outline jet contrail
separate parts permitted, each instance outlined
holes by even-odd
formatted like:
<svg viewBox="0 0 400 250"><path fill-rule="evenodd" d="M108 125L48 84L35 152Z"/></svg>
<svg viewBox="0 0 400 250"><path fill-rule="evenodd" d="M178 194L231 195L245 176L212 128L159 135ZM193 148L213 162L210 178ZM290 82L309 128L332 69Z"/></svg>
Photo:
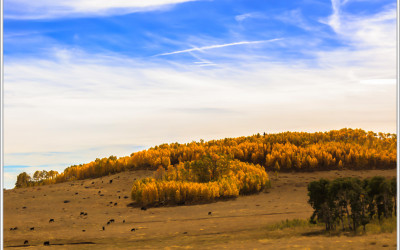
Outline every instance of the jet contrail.
<svg viewBox="0 0 400 250"><path fill-rule="evenodd" d="M274 39L267 40L253 41L245 41L232 43L215 45L201 47L197 47L189 49L171 52L159 54L155 56L162 56L175 54L184 53L195 51L201 51L211 49L226 47L231 46L247 44L254 44L261 43L272 42L280 40L282 40L282 38L278 38Z"/></svg>

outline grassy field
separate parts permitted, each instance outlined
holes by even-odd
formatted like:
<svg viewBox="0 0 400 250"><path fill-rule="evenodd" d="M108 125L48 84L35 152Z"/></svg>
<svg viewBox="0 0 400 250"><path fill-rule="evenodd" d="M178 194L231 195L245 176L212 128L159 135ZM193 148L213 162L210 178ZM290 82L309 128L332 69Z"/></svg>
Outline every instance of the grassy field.
<svg viewBox="0 0 400 250"><path fill-rule="evenodd" d="M363 178L378 175L389 177L396 176L396 170L341 171L330 171L303 173L281 173L277 175L270 173L273 188L259 194L244 196L235 199L206 204L152 208L144 210L131 205L130 192L133 180L152 175L152 171L131 171L101 178L37 187L4 191L4 248L22 247L27 239L30 248L89 249L152 249L156 248L171 249L175 248L212 249L226 248L231 249L287 249L291 248L308 249L359 249L396 248L396 238L395 221L386 221L383 226L372 223L368 225L366 234L352 235L348 233L340 233L331 235L324 233L322 226L309 225L307 221L313 210L307 202L307 184L320 178L355 177ZM50 246L42 245L49 240ZM111 219L115 221L107 224Z"/></svg>

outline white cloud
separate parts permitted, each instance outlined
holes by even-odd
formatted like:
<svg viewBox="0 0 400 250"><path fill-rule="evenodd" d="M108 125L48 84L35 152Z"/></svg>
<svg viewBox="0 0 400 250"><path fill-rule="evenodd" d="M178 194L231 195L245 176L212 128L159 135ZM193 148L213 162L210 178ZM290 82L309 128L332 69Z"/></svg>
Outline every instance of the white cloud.
<svg viewBox="0 0 400 250"><path fill-rule="evenodd" d="M347 2L341 2L341 0L331 0L332 6L332 15L326 20L320 20L321 22L331 26L341 40L346 43L357 48L369 49L373 47L381 47L394 48L396 44L396 35L395 31L396 25L396 4L388 4L382 11L372 15L354 15L344 12L341 7Z"/></svg>
<svg viewBox="0 0 400 250"><path fill-rule="evenodd" d="M63 50L61 60L14 59L5 64L5 128L5 163L9 165L54 164L72 162L78 164L113 154L120 156L127 155L136 150L129 150L113 145L139 145L150 146L177 141L183 143L202 138L206 140L254 134L258 132L303 131L320 131L350 127L377 131L394 132L396 124L395 105L395 84L364 84L379 79L394 79L396 74L394 65L383 56L375 59L380 61L370 64L362 59L375 54L358 53L349 51L325 52L319 54L320 68L315 68L299 64L288 65L272 62L257 62L249 63L248 59L224 67L208 68L186 65L174 66L160 65L126 59L107 57L98 57ZM81 153L47 155L46 152L77 152ZM96 147L101 149L94 151L88 150ZM28 152L35 152L27 156L22 155ZM349 63L352 59L358 63Z"/></svg>
<svg viewBox="0 0 400 250"><path fill-rule="evenodd" d="M276 16L274 18L283 22L299 27L305 30L310 31L318 32L317 28L309 24L304 17L300 9L295 9L293 10L287 11Z"/></svg>
<svg viewBox="0 0 400 250"><path fill-rule="evenodd" d="M334 31L338 32L340 30L341 26L341 20L340 22L341 16L341 7L340 9L341 4L341 0L331 0L333 12L331 16L329 18L327 23L332 27Z"/></svg>
<svg viewBox="0 0 400 250"><path fill-rule="evenodd" d="M230 64L220 67L204 69L189 65L163 65L140 61L110 57L101 57L65 50L55 53L59 60L14 59L5 64L5 154L31 152L69 151L113 144L130 144L150 146L157 144L176 141L185 142L197 139L251 134L256 131L271 130L275 131L307 129L320 130L347 126L386 131L394 131L395 121L395 84L367 85L359 82L375 79L395 79L395 63L387 59L394 49L386 51L348 51L320 52L316 54L319 67L315 68L302 64L285 64L274 62L251 61L242 54L243 59ZM375 58L373 62L367 61L369 57ZM322 119L328 112L330 117Z"/></svg>
<svg viewBox="0 0 400 250"><path fill-rule="evenodd" d="M144 1L140 0L121 0L107 1L85 0L74 0L64 1L42 0L33 1L25 0L8 0L5 4L6 10L4 14L4 19L37 19L58 18L84 16L102 16L126 14L136 12L158 10L168 8L172 5L197 0L148 0Z"/></svg>
<svg viewBox="0 0 400 250"><path fill-rule="evenodd" d="M252 12L250 13L246 13L238 15L235 16L235 20L238 22L241 22L247 19L252 18L261 18L263 19L268 17L266 15L259 12Z"/></svg>
<svg viewBox="0 0 400 250"><path fill-rule="evenodd" d="M365 84L377 84L379 85L384 84L395 85L396 83L396 79L370 79L366 80L361 80L360 83Z"/></svg>

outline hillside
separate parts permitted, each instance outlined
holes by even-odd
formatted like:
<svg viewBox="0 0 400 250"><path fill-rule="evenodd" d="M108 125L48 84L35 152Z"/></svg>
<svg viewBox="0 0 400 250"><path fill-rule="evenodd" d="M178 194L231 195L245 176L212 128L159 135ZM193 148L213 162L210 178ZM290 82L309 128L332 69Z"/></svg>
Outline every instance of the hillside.
<svg viewBox="0 0 400 250"><path fill-rule="evenodd" d="M113 156L96 160L86 164L70 166L61 173L54 171L36 171L33 177L24 172L19 175L15 187L23 187L59 183L76 180L81 180L113 174L128 170L138 170L143 169L156 170L160 167L165 169L178 164L198 160L206 155L215 156L226 156L231 159L262 166L267 171L279 171L283 172L296 171L336 170L351 169L355 170L374 169L390 169L396 167L396 142L397 138L395 134L389 134L369 132L359 129L343 129L326 132L307 133L299 132L287 132L275 134L258 134L251 136L208 141L193 142L185 144L173 143L160 145L119 158Z"/></svg>

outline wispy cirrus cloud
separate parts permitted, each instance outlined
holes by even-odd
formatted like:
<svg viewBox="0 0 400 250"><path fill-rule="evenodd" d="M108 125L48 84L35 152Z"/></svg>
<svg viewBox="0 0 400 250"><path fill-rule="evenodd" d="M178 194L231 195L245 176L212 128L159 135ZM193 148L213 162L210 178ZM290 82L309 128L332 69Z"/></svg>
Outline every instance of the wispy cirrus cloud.
<svg viewBox="0 0 400 250"><path fill-rule="evenodd" d="M214 45L200 47L196 47L189 49L176 51L164 53L156 55L157 56L163 56L177 54L186 53L196 51L203 51L213 49L222 48L231 46L246 45L256 44L272 42L278 41L284 39L282 38L276 38L274 39L265 40L255 41L245 41L230 43Z"/></svg>
<svg viewBox="0 0 400 250"><path fill-rule="evenodd" d="M321 19L320 22L329 25L334 31L340 40L354 47L368 49L374 47L381 47L379 48L387 47L394 48L396 41L396 37L393 31L396 25L396 3L386 4L382 9L382 10L374 14L365 15L367 14L356 15L347 12L342 8L351 1L331 0L332 10L332 14L327 18Z"/></svg>
<svg viewBox="0 0 400 250"><path fill-rule="evenodd" d="M235 16L235 20L238 22L241 22L247 19L256 18L261 18L263 19L268 17L266 15L259 12L252 12L250 13L246 13L238 15Z"/></svg>
<svg viewBox="0 0 400 250"><path fill-rule="evenodd" d="M4 15L4 19L48 19L72 17L97 16L122 15L137 12L160 10L169 8L174 5L186 2L196 1L198 0L148 0L144 1L140 0L132 0L128 1L124 0L106 1L82 0L57 1L49 0L39 0L35 1L23 0L5 0L4 3L5 8Z"/></svg>

